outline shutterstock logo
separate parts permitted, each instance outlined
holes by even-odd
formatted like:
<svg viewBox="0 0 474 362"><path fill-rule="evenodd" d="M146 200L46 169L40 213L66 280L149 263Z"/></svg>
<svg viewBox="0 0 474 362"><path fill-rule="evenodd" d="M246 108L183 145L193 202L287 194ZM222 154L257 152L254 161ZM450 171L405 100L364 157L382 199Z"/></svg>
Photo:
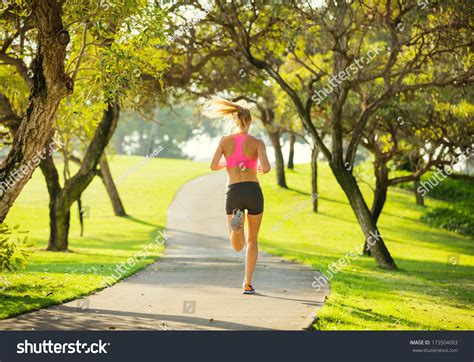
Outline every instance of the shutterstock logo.
<svg viewBox="0 0 474 362"><path fill-rule="evenodd" d="M106 347L110 346L110 343L106 343L101 340L95 343L82 343L78 339L74 342L58 343L53 343L51 340L39 342L30 342L26 339L25 341L17 344L17 354L93 354L107 354Z"/></svg>

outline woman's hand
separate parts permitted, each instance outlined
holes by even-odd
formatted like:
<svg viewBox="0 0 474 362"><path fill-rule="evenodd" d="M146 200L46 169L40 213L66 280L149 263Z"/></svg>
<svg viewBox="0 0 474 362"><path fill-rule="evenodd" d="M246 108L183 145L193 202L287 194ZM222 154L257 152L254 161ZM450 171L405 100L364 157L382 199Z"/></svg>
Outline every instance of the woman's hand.
<svg viewBox="0 0 474 362"><path fill-rule="evenodd" d="M265 173L261 165L259 164L258 163L257 169L259 174L264 175Z"/></svg>

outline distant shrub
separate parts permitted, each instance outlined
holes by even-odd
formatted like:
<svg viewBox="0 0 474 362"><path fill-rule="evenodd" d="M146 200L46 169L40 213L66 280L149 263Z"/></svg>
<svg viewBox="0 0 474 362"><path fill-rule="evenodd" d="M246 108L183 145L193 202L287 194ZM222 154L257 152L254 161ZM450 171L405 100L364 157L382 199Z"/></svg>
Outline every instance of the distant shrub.
<svg viewBox="0 0 474 362"><path fill-rule="evenodd" d="M474 204L474 185L472 181L463 180L459 179L448 178L441 182L435 187L429 191L428 196L438 199L447 201L456 202L464 202L468 200L472 200ZM425 180L426 178L421 179Z"/></svg>
<svg viewBox="0 0 474 362"><path fill-rule="evenodd" d="M474 182L469 177L453 176L445 179L432 188L430 187L426 196L452 203L449 207L440 207L426 210L420 219L424 222L432 226L442 228L465 235L473 236L474 234L474 197ZM414 182L401 183L400 188L413 190L414 186ZM424 182L434 177L434 172L431 171L422 176L421 181Z"/></svg>
<svg viewBox="0 0 474 362"><path fill-rule="evenodd" d="M421 216L421 220L432 226L439 227L465 235L474 236L474 218L471 213L464 212L466 210L444 207L437 207L426 212Z"/></svg>
<svg viewBox="0 0 474 362"><path fill-rule="evenodd" d="M12 228L4 223L0 225L0 272L11 271L15 271L25 266L30 254L30 249L33 245L33 243L29 241L26 232L19 231L19 226L17 225Z"/></svg>
<svg viewBox="0 0 474 362"><path fill-rule="evenodd" d="M449 177L438 183L438 185L432 188L430 187L427 196L446 201L454 202L471 200L474 204L474 182L470 180L451 178L453 177ZM412 190L414 189L414 182L401 183L400 188ZM434 172L429 172L422 176L421 181L424 182L434 177Z"/></svg>

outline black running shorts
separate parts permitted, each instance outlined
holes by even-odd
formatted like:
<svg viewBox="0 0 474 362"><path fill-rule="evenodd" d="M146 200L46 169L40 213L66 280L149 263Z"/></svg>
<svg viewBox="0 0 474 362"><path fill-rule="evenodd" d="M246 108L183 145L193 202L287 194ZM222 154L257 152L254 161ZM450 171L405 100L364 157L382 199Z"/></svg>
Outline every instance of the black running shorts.
<svg viewBox="0 0 474 362"><path fill-rule="evenodd" d="M245 182L241 182L228 185L226 193L226 211L227 215L231 215L234 209L240 209L242 210L247 209L249 215L257 215L262 213L264 209L264 200L262 191L258 182L250 181Z"/></svg>

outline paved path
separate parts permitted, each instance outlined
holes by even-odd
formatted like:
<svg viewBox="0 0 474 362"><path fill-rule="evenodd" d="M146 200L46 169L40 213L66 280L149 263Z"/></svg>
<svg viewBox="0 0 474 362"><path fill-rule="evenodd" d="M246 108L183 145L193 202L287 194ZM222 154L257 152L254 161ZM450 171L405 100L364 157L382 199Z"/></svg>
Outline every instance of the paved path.
<svg viewBox="0 0 474 362"><path fill-rule="evenodd" d="M280 258L260 253L253 283L259 294L253 295L241 295L241 285L244 271L243 252L237 253L232 250L228 239L223 206L224 200L225 178L224 171L192 180L183 186L177 194L168 211L168 240L164 255L161 259L135 275L113 286L88 297L0 322L0 330L11 329L77 329L106 330L115 329L170 330L301 330L310 326L328 291L316 292L311 285L318 273L305 266L285 261Z"/></svg>

